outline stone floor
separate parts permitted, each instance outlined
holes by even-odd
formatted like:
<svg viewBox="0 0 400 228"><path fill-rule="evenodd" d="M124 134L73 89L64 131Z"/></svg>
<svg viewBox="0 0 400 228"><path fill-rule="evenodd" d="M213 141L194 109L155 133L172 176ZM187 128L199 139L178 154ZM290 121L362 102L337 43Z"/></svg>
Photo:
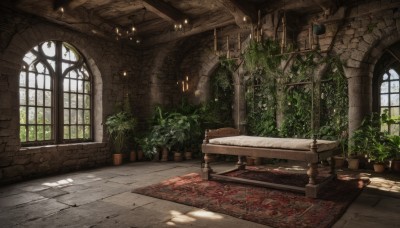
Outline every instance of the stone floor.
<svg viewBox="0 0 400 228"><path fill-rule="evenodd" d="M171 177L199 171L199 161L178 162L180 163L168 162L164 163L150 162L138 162L116 167L106 167L27 181L0 188L0 227L160 227L239 227L248 228L267 227L262 225L235 218L229 216L171 202L131 193L132 188L154 184ZM400 180L399 176L389 174L377 175L370 172L361 172L361 175L370 177L371 183L353 203L342 217L334 226L350 228L357 227L400 227ZM301 165L284 163L276 166L281 169L302 170ZM220 162L214 169L224 169L233 165Z"/></svg>

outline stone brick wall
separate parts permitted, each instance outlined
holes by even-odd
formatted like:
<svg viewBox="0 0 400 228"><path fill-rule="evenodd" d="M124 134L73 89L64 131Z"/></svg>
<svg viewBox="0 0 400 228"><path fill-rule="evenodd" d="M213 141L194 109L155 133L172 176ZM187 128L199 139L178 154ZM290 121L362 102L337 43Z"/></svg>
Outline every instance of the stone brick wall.
<svg viewBox="0 0 400 228"><path fill-rule="evenodd" d="M124 96L129 93L132 104L132 108L140 122L144 122L146 116L140 112L140 108L148 106L148 100L143 99L143 92L146 92L146 84L141 83L146 75L141 74L142 53L134 48L112 40L103 40L79 33L62 26L53 24L31 16L21 14L5 9L0 9L1 38L0 53L0 182L9 182L26 178L58 172L62 172L107 164L111 161L111 153L107 145L107 135L102 124L107 116L115 112L115 105L123 100ZM19 106L18 77L24 55L33 47L46 40L61 40L69 43L77 48L86 59L93 74L94 106L94 143L72 144L37 147L21 148L19 137ZM128 77L122 77L120 73L123 69L128 71Z"/></svg>

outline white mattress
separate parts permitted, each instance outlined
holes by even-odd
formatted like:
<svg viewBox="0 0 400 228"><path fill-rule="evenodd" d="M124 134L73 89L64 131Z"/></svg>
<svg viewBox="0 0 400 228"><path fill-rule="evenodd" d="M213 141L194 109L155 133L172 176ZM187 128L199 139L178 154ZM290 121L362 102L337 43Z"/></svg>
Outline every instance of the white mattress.
<svg viewBox="0 0 400 228"><path fill-rule="evenodd" d="M312 139L285 138L258 137L256 136L232 136L230 137L225 137L210 139L208 143L215 144L223 145L240 146L251 147L274 148L279 149L302 150L310 150L312 143ZM318 147L317 151L319 152L328 150L333 149L339 146L339 141L317 140L317 147Z"/></svg>

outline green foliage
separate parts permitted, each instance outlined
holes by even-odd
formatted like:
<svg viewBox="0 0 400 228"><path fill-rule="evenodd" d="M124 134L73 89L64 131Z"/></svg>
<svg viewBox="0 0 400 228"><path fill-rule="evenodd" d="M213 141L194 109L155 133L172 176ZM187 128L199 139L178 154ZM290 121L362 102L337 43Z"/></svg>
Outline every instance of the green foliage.
<svg viewBox="0 0 400 228"><path fill-rule="evenodd" d="M124 111L122 111L108 117L105 123L109 136L114 148L116 153L121 153L123 148L130 133L132 133L134 129L136 124L136 120L131 114Z"/></svg>

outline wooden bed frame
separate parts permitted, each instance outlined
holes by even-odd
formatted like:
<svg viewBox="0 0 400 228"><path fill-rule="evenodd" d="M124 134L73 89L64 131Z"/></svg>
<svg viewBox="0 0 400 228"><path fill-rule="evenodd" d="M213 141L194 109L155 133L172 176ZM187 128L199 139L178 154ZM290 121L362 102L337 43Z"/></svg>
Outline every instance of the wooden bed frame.
<svg viewBox="0 0 400 228"><path fill-rule="evenodd" d="M334 159L331 159L330 174L329 176L319 183L315 182L318 175L318 163L341 153L340 148L339 147L329 150L317 152L317 144L315 138L309 150L303 150L281 149L271 148L249 147L211 144L209 142L210 139L222 137L235 136L239 135L239 130L232 128L221 128L214 130L207 130L205 134L205 138L202 145L202 152L204 155L204 164L202 168L202 178L206 180L215 179L230 181L284 190L287 190L304 193L308 197L317 198L319 189L328 182L336 178L336 175ZM242 160L244 156L271 158L286 159L291 160L304 161L308 163L307 175L309 176L309 183L304 187L300 187L266 182L226 176L226 173L241 169L245 169L245 164ZM236 168L218 173L213 172L210 165L212 154L237 155L238 157Z"/></svg>

